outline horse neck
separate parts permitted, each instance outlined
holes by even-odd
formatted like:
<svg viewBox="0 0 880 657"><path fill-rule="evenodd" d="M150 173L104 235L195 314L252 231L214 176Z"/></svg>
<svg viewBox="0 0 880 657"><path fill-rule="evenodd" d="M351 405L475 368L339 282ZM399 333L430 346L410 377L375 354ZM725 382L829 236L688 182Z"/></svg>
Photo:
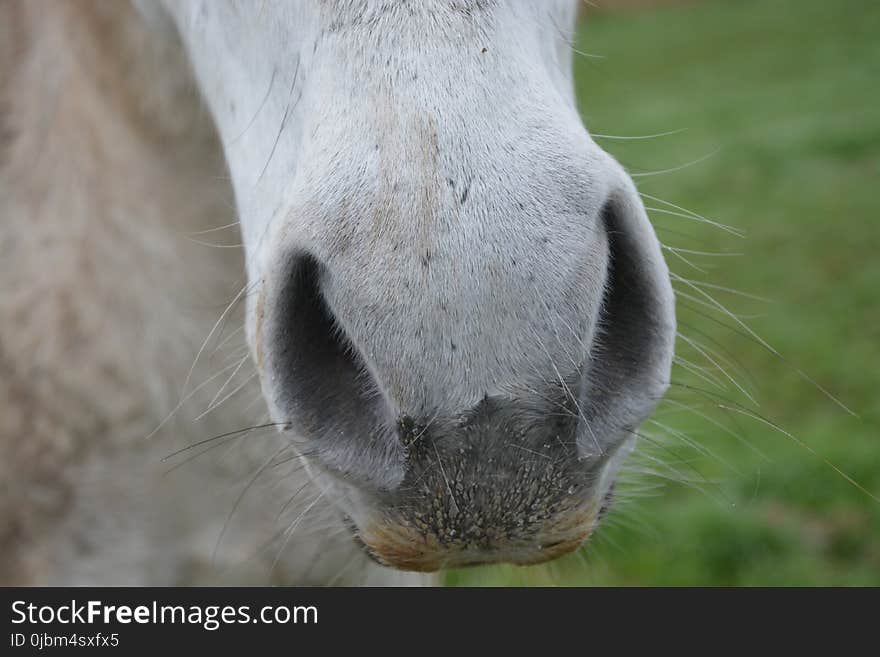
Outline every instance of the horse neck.
<svg viewBox="0 0 880 657"><path fill-rule="evenodd" d="M180 49L173 41L155 38L132 6L119 2L29 0L0 4L0 53L10 55L0 60L0 125L5 138L0 144L0 238L9 251L0 261L4 292L1 301L3 350L24 379L29 371L44 369L52 373L51 389L65 387L64 376L83 379L89 395L90 417L104 417L127 407L116 399L120 390L157 408L167 407L186 374L177 371L191 362L192 345L203 339L217 313L194 309L233 298L242 266L236 249L210 249L185 240L185 233L233 222L232 201L220 149ZM173 384L149 379L150 372L161 372ZM60 395L46 393L46 403L59 404Z"/></svg>

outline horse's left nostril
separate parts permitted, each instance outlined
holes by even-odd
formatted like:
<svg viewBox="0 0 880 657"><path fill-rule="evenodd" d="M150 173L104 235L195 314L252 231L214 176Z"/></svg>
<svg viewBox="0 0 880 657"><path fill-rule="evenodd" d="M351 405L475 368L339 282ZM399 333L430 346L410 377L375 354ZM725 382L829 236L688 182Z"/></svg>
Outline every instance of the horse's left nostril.
<svg viewBox="0 0 880 657"><path fill-rule="evenodd" d="M610 199L603 209L602 217L609 239L609 272L588 368L585 373L582 405L589 417L590 431L614 441L621 439L619 434L639 425L653 409L667 389L675 335L674 300L667 270L649 222L634 190L625 189ZM590 445L581 445L589 453Z"/></svg>

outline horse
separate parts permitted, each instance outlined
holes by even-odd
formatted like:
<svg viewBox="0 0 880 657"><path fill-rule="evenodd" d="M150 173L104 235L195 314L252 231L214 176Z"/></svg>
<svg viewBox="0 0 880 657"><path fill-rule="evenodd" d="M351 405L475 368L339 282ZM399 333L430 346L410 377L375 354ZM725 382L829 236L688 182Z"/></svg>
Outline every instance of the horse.
<svg viewBox="0 0 880 657"><path fill-rule="evenodd" d="M578 114L572 80L572 37L579 5L571 0L301 0L3 1L0 5L0 424L3 494L0 498L0 582L34 584L170 584L268 582L307 584L432 584L444 569L484 563L538 564L579 549L612 505L619 469L636 446L637 431L668 389L676 331L673 288L661 248L630 174L594 141Z"/></svg>

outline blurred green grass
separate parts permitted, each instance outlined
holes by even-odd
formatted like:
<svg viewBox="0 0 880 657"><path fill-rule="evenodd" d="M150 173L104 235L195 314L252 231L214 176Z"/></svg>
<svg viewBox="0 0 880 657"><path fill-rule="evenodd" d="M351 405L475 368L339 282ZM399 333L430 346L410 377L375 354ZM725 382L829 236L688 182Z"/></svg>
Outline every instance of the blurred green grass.
<svg viewBox="0 0 880 657"><path fill-rule="evenodd" d="M697 301L709 302L683 283L676 288L698 300L679 297L680 332L715 350L715 361L757 398L757 407L696 350L679 340L678 353L692 365L676 366L672 380L707 392L676 385L655 418L673 432L649 422L642 430L653 438L643 441L615 511L583 550L550 565L528 568L501 566L451 572L446 581L461 585L880 585L880 505L824 463L825 458L880 497L880 62L880 3L875 0L716 0L682 7L590 15L579 30L576 48L603 59L575 55L577 91L586 125L595 134L633 136L685 129L677 134L645 140L596 139L636 174L673 168L714 153L704 161L667 174L636 177L640 190L744 231L745 240L680 216L650 213L664 243L697 251L745 253L739 258L666 253L670 265L679 275L770 298L765 303L704 287L786 357L786 364L743 335L730 318ZM793 435L794 439L742 413L717 408L722 396L753 410ZM853 418L796 373L800 367L860 415ZM646 198L646 206L671 208ZM680 406L694 406L705 418Z"/></svg>

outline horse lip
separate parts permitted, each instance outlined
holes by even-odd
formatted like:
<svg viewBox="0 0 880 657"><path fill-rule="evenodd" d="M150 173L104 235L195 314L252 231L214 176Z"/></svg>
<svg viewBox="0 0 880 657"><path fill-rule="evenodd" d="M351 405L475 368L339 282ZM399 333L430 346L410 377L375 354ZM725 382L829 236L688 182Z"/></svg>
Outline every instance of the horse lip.
<svg viewBox="0 0 880 657"><path fill-rule="evenodd" d="M439 549L422 549L415 543L407 547L383 545L378 546L366 541L361 533L355 534L354 539L357 545L375 562L383 566L405 571L424 572L433 572L455 568L465 568L504 563L523 566L541 564L558 558L577 550L589 537L592 529L586 528L579 534L569 537L531 546L484 548L480 547L461 550Z"/></svg>
<svg viewBox="0 0 880 657"><path fill-rule="evenodd" d="M518 565L535 565L558 558L577 549L589 538L597 523L596 511L597 505L587 502L568 508L542 526L534 528L530 535L508 536L501 533L485 540L475 540L471 537L458 540L427 532L405 521L390 520L387 516L372 519L360 527L351 517L345 516L345 522L358 546L377 564L401 570L424 572L434 572L440 570L503 563Z"/></svg>

